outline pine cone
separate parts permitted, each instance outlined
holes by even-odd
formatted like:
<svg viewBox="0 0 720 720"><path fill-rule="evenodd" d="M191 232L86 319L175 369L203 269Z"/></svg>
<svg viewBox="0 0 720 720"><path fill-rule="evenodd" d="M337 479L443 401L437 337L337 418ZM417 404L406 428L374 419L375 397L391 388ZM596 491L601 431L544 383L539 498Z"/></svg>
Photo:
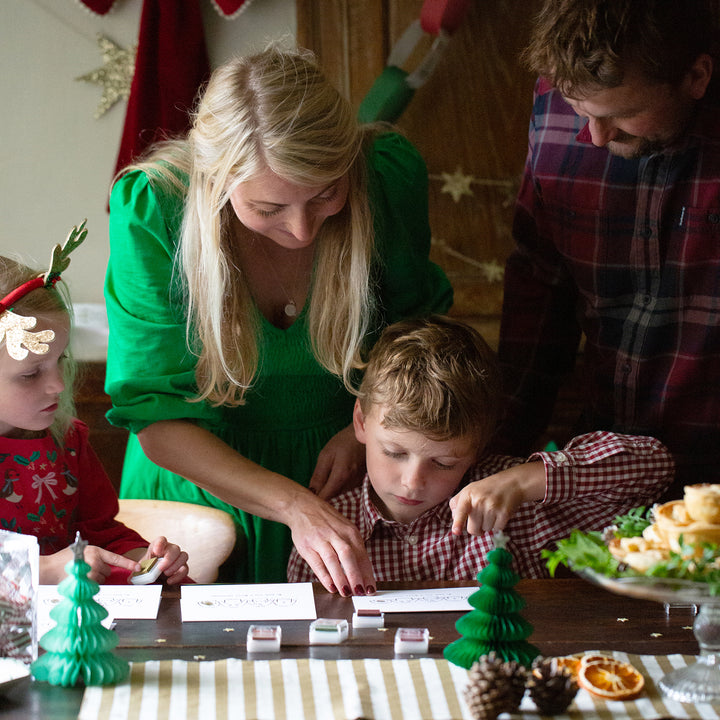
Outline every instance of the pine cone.
<svg viewBox="0 0 720 720"><path fill-rule="evenodd" d="M562 714L572 702L578 692L578 685L570 670L565 667L561 667L551 658L538 657L533 663L532 670L528 677L527 685L531 698L542 715L555 715Z"/></svg>
<svg viewBox="0 0 720 720"><path fill-rule="evenodd" d="M469 672L469 681L464 693L465 700L474 720L494 720L503 712L512 713L518 709L525 690L526 670L515 661L504 662L492 652L474 663Z"/></svg>

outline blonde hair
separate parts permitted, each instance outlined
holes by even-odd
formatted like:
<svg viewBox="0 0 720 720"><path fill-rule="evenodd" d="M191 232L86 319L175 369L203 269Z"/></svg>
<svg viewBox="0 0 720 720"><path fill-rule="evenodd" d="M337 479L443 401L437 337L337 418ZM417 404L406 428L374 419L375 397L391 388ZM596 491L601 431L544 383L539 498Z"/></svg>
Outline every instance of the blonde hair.
<svg viewBox="0 0 720 720"><path fill-rule="evenodd" d="M366 416L375 407L382 406L384 410L383 425L417 432L439 441L462 437L472 437L477 441L479 454L493 433L498 419L501 390L500 374L494 353L477 331L465 324L444 316L435 316L401 321L387 327L370 353L366 370L358 394L361 409Z"/></svg>
<svg viewBox="0 0 720 720"><path fill-rule="evenodd" d="M59 281L52 287L41 287L30 292L22 297L13 304L12 311L18 315L48 319L55 315L65 315L72 322L71 305L65 284ZM62 447L65 437L74 417L74 407L73 386L77 369L68 347L66 357L62 363L63 380L65 387L59 398L57 411L50 431L56 443ZM35 270L11 258L0 256L0 299L21 285L43 274L43 271ZM5 346L5 338L0 343L0 348Z"/></svg>
<svg viewBox="0 0 720 720"><path fill-rule="evenodd" d="M350 187L346 204L339 214L326 218L315 240L315 262L308 319L312 348L318 362L351 388L353 370L361 365L362 343L374 314L370 275L374 241L373 223L367 196L366 152L378 129L359 125L351 106L324 77L310 52L282 50L274 45L253 56L236 58L215 70L199 103L191 130L185 140L164 143L146 162L134 166L184 191L172 165L189 176L178 260L188 297L188 340L199 356L196 372L200 400L231 406L241 404L258 370L257 330L259 319L233 246L234 211L228 199L236 187L267 168L286 181L305 186L325 185L347 175Z"/></svg>

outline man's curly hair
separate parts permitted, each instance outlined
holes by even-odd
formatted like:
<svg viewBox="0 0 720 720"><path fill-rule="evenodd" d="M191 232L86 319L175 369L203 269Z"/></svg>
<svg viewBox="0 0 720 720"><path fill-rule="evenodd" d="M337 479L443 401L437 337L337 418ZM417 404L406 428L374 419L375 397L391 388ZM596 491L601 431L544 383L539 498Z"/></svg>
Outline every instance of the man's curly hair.
<svg viewBox="0 0 720 720"><path fill-rule="evenodd" d="M534 72L545 77L566 96L577 97L587 92L616 87L623 83L626 71L631 67L651 83L678 85L701 53L717 54L718 24L712 0L546 0L536 18L530 42L522 55L523 62Z"/></svg>

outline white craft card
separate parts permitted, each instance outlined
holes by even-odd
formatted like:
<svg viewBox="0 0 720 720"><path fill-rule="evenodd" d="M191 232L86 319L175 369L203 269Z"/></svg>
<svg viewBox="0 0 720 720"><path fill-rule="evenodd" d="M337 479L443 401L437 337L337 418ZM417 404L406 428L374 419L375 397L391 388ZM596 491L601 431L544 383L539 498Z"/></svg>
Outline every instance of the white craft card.
<svg viewBox="0 0 720 720"><path fill-rule="evenodd" d="M131 585L102 585L93 599L101 605L108 611L108 615L101 623L108 628L115 619L156 619L158 612L162 589L162 585L135 586ZM41 635L53 627L56 623L50 616L51 609L64 599L59 593L56 585L40 585L38 593L38 627Z"/></svg>
<svg viewBox="0 0 720 720"><path fill-rule="evenodd" d="M380 590L375 595L365 596L353 596L353 603L356 611L362 609L376 609L386 613L469 611L472 609L468 602L468 597L479 589L476 585L472 587L456 587L412 590Z"/></svg>
<svg viewBox="0 0 720 720"><path fill-rule="evenodd" d="M181 610L183 622L198 621L271 621L313 619L317 617L312 587L312 583L247 584L183 585L181 591Z"/></svg>

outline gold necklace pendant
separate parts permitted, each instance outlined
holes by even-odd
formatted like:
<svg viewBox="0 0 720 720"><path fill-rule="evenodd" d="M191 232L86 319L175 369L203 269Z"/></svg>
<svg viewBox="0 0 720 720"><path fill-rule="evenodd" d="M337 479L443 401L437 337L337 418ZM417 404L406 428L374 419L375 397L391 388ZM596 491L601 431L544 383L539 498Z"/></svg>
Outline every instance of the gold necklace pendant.
<svg viewBox="0 0 720 720"><path fill-rule="evenodd" d="M268 252L264 244L263 239L253 233L252 240L253 247L257 243L267 265L269 265L275 277L275 281L285 297L286 301L282 307L282 315L279 316L279 322L284 325L287 323L281 318L292 319L298 317L298 309L296 301L291 297L282 281L278 268L274 265ZM300 268L300 263L295 263L295 270L290 289L294 290L296 285ZM276 312L279 314L279 307L275 304Z"/></svg>

